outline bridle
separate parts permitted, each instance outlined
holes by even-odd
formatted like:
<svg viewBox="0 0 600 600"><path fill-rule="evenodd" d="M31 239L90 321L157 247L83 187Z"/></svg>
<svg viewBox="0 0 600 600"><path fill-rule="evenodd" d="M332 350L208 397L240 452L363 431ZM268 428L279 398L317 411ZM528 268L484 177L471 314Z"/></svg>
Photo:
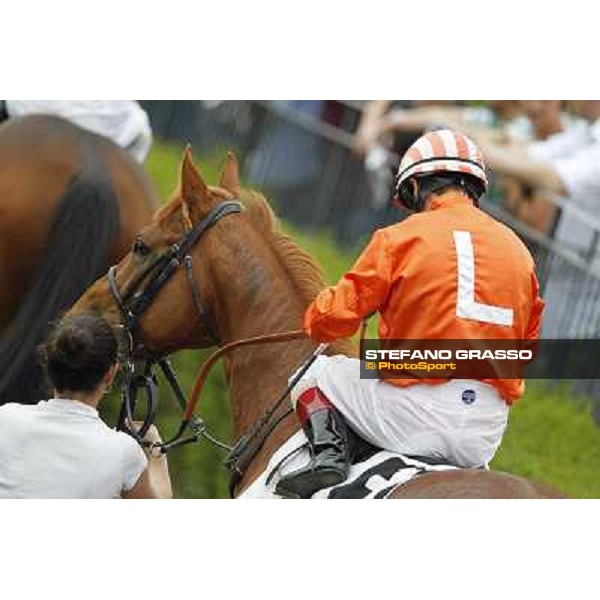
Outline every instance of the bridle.
<svg viewBox="0 0 600 600"><path fill-rule="evenodd" d="M204 234L222 218L242 211L242 205L237 200L228 200L220 203L204 218L185 234L181 241L172 245L137 276L124 294L119 290L116 266L110 267L107 277L111 294L121 314L123 331L128 343L126 354L122 362L124 377L121 393L122 404L118 424L118 428L130 434L141 443L156 416L158 403L157 380L154 371L155 364L159 366L176 399L183 409L186 405L185 396L167 357L149 357L141 367L134 359L134 349L143 350L141 346L134 347L135 334L141 317L161 290L182 264L184 268L197 314L214 344L220 346L220 340L216 329L209 320L201 298L199 287L194 276L191 250ZM197 440L200 435L211 438L200 419L196 418L189 424L195 435L191 438L182 438L182 434L164 444L165 448ZM133 417L140 388L145 390L147 409L141 428L134 428ZM215 439L211 441L223 447L229 447Z"/></svg>
<svg viewBox="0 0 600 600"><path fill-rule="evenodd" d="M164 454L175 447L205 439L229 452L224 464L231 471L230 490L232 497L247 468L263 446L266 440L276 427L294 411L290 408L277 416L278 410L293 388L319 355L327 348L328 344L320 344L298 368L279 397L232 447L220 441L208 431L205 424L194 412L209 372L219 358L238 347L266 343L277 343L307 338L302 330L288 331L235 341L223 346L216 329L210 322L202 302L199 287L194 277L191 250L205 232L225 216L242 212L242 205L236 200L222 201L201 221L188 232L180 242L172 245L136 277L125 294L121 294L117 281L116 265L109 268L107 277L111 294L121 314L123 329L128 342L127 354L122 361L124 376L121 392L121 409L117 428L131 434L140 444ZM140 371L134 357L134 341L139 319L152 303L155 297L183 263L198 316L218 349L200 369L193 390L187 399L166 356L147 358ZM158 364L174 396L184 413L178 430L172 438L162 443L150 444L143 439L155 419L158 406L157 378L154 369ZM145 389L147 409L141 428L133 426L135 408L140 389ZM192 435L183 437L188 429Z"/></svg>
<svg viewBox="0 0 600 600"><path fill-rule="evenodd" d="M203 219L186 234L180 242L172 245L137 276L125 295L121 295L116 280L116 266L109 267L108 278L111 293L121 313L126 334L131 342L140 317L149 307L158 293L183 262L185 268L186 276L189 281L195 306L211 337L213 342L219 344L219 339L215 329L208 321L201 299L199 289L193 275L193 270L191 250L207 230L214 226L220 219L228 215L240 213L243 208L238 201L224 201L219 204ZM140 289L141 283L147 279L145 287Z"/></svg>

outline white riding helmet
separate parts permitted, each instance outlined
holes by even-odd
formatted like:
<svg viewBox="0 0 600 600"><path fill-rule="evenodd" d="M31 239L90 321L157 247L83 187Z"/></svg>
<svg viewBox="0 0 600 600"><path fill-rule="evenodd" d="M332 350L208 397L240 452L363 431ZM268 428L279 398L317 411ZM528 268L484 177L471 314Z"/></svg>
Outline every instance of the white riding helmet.
<svg viewBox="0 0 600 600"><path fill-rule="evenodd" d="M407 205L407 184L412 177L444 172L463 174L473 177L478 181L482 194L487 188L488 182L485 171L485 165L482 153L473 141L464 134L446 129L443 129L427 133L419 138L408 150L403 157L397 174L396 183L397 198L408 208L414 208Z"/></svg>

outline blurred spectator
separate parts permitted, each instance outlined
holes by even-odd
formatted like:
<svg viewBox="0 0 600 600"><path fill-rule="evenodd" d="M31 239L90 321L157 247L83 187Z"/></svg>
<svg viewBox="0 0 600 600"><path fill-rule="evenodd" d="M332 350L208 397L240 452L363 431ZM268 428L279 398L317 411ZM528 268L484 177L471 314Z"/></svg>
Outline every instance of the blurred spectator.
<svg viewBox="0 0 600 600"><path fill-rule="evenodd" d="M449 125L459 130L468 128L496 142L505 142L514 139L526 139L530 137L530 126L528 120L523 118L519 101L492 101L485 105L475 106L465 106L447 102L412 101L410 105L398 106L388 111L390 103L386 101L373 101L365 110L365 114L356 136L355 151L364 154L388 133L411 132L415 135L433 127Z"/></svg>
<svg viewBox="0 0 600 600"><path fill-rule="evenodd" d="M559 100L525 100L520 102L526 117L531 125L532 132L535 139L543 141L567 129L569 125L569 116L563 112L565 101Z"/></svg>
<svg viewBox="0 0 600 600"><path fill-rule="evenodd" d="M583 119L570 115L564 111L566 102L559 100L528 100L521 102L526 116L531 126L533 139L527 146L529 155L541 157L564 154L564 144L559 140L566 139L576 148L586 144L586 133L587 125ZM557 208L549 201L547 192L533 188L513 177L502 177L500 183L503 194L503 206L518 218L533 228L551 236L558 217Z"/></svg>
<svg viewBox="0 0 600 600"><path fill-rule="evenodd" d="M364 165L371 192L370 196L373 209L377 211L385 208L389 202L390 195L394 174L397 168L399 159L419 136L421 131L381 131L381 126L385 121L390 111L406 108L419 108L446 105L450 105L452 101L433 101L423 100L401 101L376 100L366 102L355 134L353 152L356 157L364 160ZM398 220L395 214L394 219Z"/></svg>
<svg viewBox="0 0 600 600"><path fill-rule="evenodd" d="M366 101L355 135L353 151L356 155L361 158L366 156L370 150L380 144L391 146L391 143L382 142L382 137L389 133L404 134L409 130L413 134L399 146L396 142L393 149L398 154L402 154L411 144L425 127L416 126L408 129L396 129L392 127L387 127L389 116L404 109L421 109L425 114L430 114L438 110L447 110L451 112L462 109L454 106L452 101L408 100L401 101L383 100Z"/></svg>
<svg viewBox="0 0 600 600"><path fill-rule="evenodd" d="M292 122L279 119L264 122L260 135L245 161L245 175L250 182L266 189L278 199L278 207L285 216L305 223L310 217L305 209L307 197L314 193L314 187L323 173L324 144L320 138ZM324 101L273 101L271 105L284 114L293 111L301 117L320 119L323 111Z"/></svg>
<svg viewBox="0 0 600 600"><path fill-rule="evenodd" d="M451 113L447 111L438 113L438 118L443 120L448 117L458 123L463 122L468 126L481 128L481 134L485 129L498 143L505 143L515 140L529 140L532 136L532 126L529 119L525 115L521 101L513 100L491 100L482 105L465 107Z"/></svg>
<svg viewBox="0 0 600 600"><path fill-rule="evenodd" d="M18 117L30 114L43 114L54 115L70 121L83 128L108 138L129 152L141 164L147 156L152 144L152 133L149 121L146 113L136 101L130 100L5 100L4 104L6 116L10 118Z"/></svg>
<svg viewBox="0 0 600 600"><path fill-rule="evenodd" d="M379 125L392 104L392 101L386 100L374 100L366 103L354 138L354 151L357 156L364 157L376 145L381 135Z"/></svg>
<svg viewBox="0 0 600 600"><path fill-rule="evenodd" d="M356 157L364 160L364 165L367 178L371 191L370 196L373 210L383 209L389 200L389 192L393 178L394 164L389 152L391 141L378 139L378 125L391 105L393 101L379 100L366 102L353 141L353 151Z"/></svg>

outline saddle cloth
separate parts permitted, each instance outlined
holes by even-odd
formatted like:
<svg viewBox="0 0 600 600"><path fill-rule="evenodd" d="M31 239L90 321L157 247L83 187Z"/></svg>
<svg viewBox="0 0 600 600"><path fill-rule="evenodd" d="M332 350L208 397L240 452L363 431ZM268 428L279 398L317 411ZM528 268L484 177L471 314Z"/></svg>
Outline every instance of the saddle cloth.
<svg viewBox="0 0 600 600"><path fill-rule="evenodd" d="M365 452L361 452L351 467L348 479L343 484L319 490L312 499L382 499L387 497L398 487L409 481L416 476L426 472L449 470L458 468L438 459L421 457L411 457L397 453L372 448ZM259 499L280 498L273 492L280 477L307 464L310 458L305 435L302 431L298 431L279 448L272 457L263 473L238 497L242 499Z"/></svg>

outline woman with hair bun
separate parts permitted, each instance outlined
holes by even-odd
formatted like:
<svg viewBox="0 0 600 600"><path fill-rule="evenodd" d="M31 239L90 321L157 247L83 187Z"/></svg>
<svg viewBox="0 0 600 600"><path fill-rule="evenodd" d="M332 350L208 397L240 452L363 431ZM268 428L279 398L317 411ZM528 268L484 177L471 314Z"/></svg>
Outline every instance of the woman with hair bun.
<svg viewBox="0 0 600 600"><path fill-rule="evenodd" d="M132 437L109 428L99 417L97 408L104 394L110 387L118 369L117 356L118 344L111 326L101 317L89 312L63 318L54 328L40 352L40 359L54 391L54 398L32 406L10 403L0 407L0 498L171 498L172 493L166 457L149 457ZM152 441L161 441L154 426L146 437Z"/></svg>

